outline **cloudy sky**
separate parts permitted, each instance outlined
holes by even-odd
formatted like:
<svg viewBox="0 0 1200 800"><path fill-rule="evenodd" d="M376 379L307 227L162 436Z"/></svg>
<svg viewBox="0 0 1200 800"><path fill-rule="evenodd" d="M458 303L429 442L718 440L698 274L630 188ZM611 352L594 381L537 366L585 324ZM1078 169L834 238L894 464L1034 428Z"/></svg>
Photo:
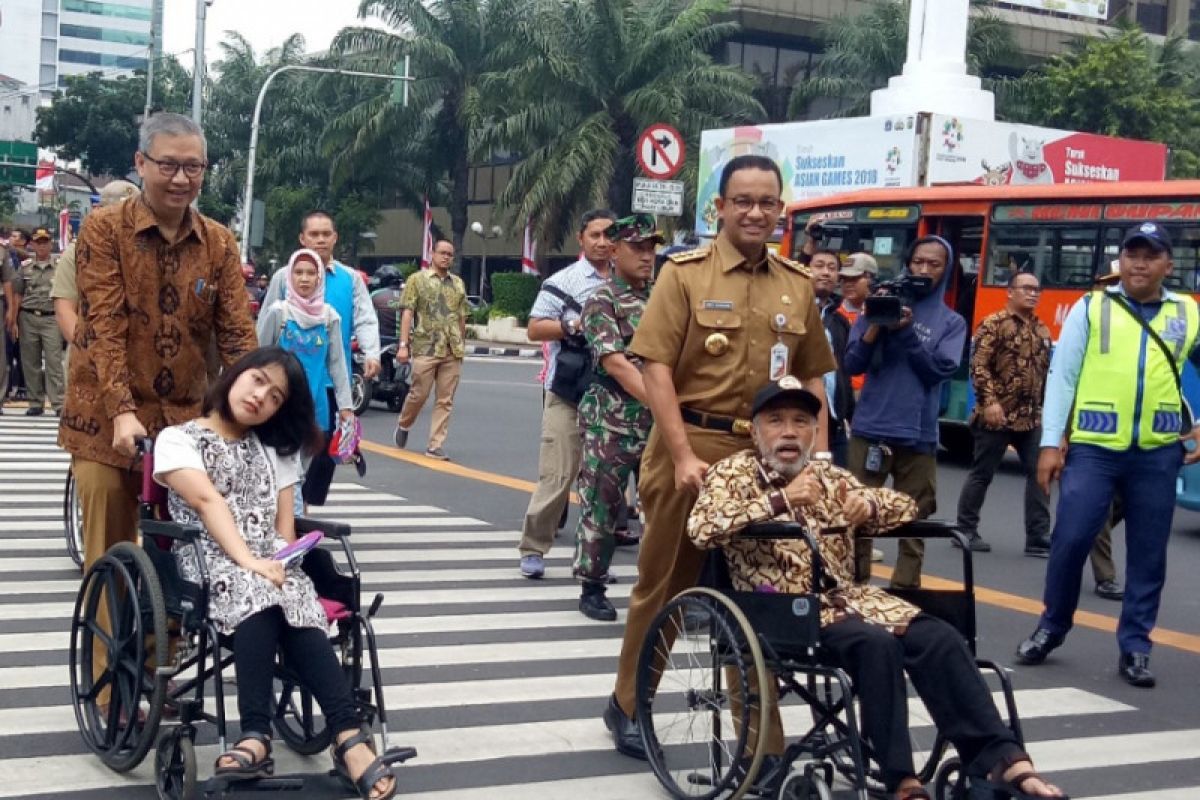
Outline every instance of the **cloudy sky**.
<svg viewBox="0 0 1200 800"><path fill-rule="evenodd" d="M208 10L206 51L210 62L220 56L215 44L223 38L225 30L236 30L248 39L259 53L266 49L280 45L292 33L303 33L310 51L325 49L338 31L348 25L362 24L357 15L360 0L215 0ZM178 54L193 47L195 32L195 0L165 0L163 30L164 52ZM189 66L191 57L190 53L180 58Z"/></svg>

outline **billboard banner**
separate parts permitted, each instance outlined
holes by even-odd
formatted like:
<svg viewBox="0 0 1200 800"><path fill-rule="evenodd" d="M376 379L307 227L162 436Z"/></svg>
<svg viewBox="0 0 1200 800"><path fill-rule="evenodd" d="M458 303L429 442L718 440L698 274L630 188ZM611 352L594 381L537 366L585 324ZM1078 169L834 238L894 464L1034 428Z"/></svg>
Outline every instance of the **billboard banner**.
<svg viewBox="0 0 1200 800"><path fill-rule="evenodd" d="M1168 148L1162 144L1002 122L993 122L933 114L929 121L929 156L925 184L930 185L960 184L1007 185L1086 183L1165 179Z"/></svg>
<svg viewBox="0 0 1200 800"><path fill-rule="evenodd" d="M863 189L910 186L916 181L916 114L892 118L854 118L753 126L704 131L701 137L696 223L699 236L715 236L717 223L716 201L721 170L734 157L748 154L765 155L779 164L783 178L783 199L785 203Z"/></svg>
<svg viewBox="0 0 1200 800"><path fill-rule="evenodd" d="M1108 19L1109 7L1109 0L1005 0L1011 4L1035 9L1103 20Z"/></svg>

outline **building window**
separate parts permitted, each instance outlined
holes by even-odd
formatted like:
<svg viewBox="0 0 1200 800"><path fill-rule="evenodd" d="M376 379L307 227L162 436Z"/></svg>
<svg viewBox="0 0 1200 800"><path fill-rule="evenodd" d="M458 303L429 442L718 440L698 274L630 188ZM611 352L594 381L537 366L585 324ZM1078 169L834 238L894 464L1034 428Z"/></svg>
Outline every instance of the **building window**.
<svg viewBox="0 0 1200 800"><path fill-rule="evenodd" d="M119 43L124 44L148 46L152 43L149 34L135 31L102 28L98 27L62 24L60 28L60 36L65 37Z"/></svg>
<svg viewBox="0 0 1200 800"><path fill-rule="evenodd" d="M59 61L66 63L134 70L146 68L147 62L146 58L97 53L77 50L59 49Z"/></svg>
<svg viewBox="0 0 1200 800"><path fill-rule="evenodd" d="M152 13L150 8L111 2L100 2L96 0L62 0L62 10L95 15L147 21L151 20Z"/></svg>

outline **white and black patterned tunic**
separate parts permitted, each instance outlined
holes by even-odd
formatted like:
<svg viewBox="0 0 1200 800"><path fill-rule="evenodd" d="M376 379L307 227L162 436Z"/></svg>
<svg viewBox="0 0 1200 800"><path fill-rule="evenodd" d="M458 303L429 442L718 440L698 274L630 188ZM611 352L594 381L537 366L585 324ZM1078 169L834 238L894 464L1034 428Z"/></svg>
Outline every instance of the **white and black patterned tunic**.
<svg viewBox="0 0 1200 800"><path fill-rule="evenodd" d="M154 478L162 484L161 476L178 469L196 469L205 472L226 501L238 530L256 558L270 558L287 543L275 529L279 491L296 482L297 472L294 459L278 458L273 448L262 444L253 432L241 439L229 440L193 421L161 431L154 448ZM287 568L284 586L276 587L264 577L238 566L205 530L201 542L210 585L208 613L221 633L231 634L244 619L273 606L281 606L289 626L324 628L328 625L311 581L299 568ZM169 516L177 522L205 528L197 512L172 490L168 498ZM200 575L193 547L177 543L175 550L183 579L199 583Z"/></svg>

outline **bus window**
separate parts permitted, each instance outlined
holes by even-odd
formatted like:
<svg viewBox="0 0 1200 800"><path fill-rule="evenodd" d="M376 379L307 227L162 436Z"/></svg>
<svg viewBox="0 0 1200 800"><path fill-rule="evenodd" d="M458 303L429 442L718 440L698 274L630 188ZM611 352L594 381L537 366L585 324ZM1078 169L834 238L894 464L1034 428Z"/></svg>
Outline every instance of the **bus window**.
<svg viewBox="0 0 1200 800"><path fill-rule="evenodd" d="M1029 271L1037 275L1044 288L1065 288L1088 289L1093 285L1100 256L1098 249L1099 230L1095 227L1064 227L1021 224L1017 225L992 224L989 239L990 245L986 283L993 286L1004 286L1015 271Z"/></svg>
<svg viewBox="0 0 1200 800"><path fill-rule="evenodd" d="M843 257L856 252L865 252L874 256L879 266L879 280L888 280L900 274L902 254L915 237L916 229L914 224L866 224L847 219L833 218L825 224L831 234L829 238L819 243L818 247L834 250ZM804 230L810 214L796 214L792 218L793 232L791 259L797 259L805 240Z"/></svg>
<svg viewBox="0 0 1200 800"><path fill-rule="evenodd" d="M1200 255L1200 227L1184 225L1165 225L1172 238L1174 267L1164 281L1164 286L1174 291L1193 293L1200 291L1200 279L1198 275ZM1105 251L1107 259L1106 263L1117 258L1119 254L1120 244L1126 231L1126 228L1110 227L1105 232Z"/></svg>

